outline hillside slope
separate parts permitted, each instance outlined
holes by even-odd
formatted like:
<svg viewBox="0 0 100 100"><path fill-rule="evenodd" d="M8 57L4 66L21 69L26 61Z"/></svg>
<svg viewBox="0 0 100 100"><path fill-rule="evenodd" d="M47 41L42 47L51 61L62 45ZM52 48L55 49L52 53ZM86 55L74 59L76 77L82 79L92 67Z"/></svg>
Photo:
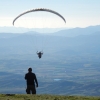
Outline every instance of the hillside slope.
<svg viewBox="0 0 100 100"><path fill-rule="evenodd" d="M16 100L100 100L100 97L93 97L79 96L69 96L55 95L18 95L20 94L16 95L18 94L14 95L8 95L10 94L6 95L2 94L0 96L0 100L13 100L11 99Z"/></svg>

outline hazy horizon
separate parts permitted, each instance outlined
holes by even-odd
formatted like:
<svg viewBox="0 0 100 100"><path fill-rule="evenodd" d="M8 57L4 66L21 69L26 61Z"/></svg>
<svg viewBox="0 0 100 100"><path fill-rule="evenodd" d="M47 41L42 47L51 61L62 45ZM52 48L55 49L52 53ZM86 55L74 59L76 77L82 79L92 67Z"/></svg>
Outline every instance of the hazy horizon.
<svg viewBox="0 0 100 100"><path fill-rule="evenodd" d="M84 29L90 27L100 26L100 25L89 25L91 26L83 27L70 27L66 28L68 27L64 28L63 27L61 28L29 28L21 27L7 26L0 26L0 33L10 33L8 32L13 33L23 33L32 31L42 33L48 33L46 32L51 33L57 32L63 30L68 30L77 28Z"/></svg>

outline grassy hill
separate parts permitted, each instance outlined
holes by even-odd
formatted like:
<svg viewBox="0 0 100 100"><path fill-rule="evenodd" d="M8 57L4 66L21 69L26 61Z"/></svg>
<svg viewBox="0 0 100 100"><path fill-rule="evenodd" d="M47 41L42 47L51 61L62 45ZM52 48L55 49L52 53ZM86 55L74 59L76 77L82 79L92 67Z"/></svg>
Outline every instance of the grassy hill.
<svg viewBox="0 0 100 100"><path fill-rule="evenodd" d="M87 96L74 96L60 95L45 95L47 94L43 95L31 95L19 94L13 95L15 94L9 95L11 94L0 94L0 100L100 100L100 97L96 97L90 96L91 97Z"/></svg>

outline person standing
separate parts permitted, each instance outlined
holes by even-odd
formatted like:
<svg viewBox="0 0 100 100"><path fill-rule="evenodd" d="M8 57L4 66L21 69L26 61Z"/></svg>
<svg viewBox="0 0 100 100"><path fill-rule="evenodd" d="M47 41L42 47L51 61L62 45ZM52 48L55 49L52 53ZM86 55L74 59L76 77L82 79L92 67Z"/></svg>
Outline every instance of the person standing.
<svg viewBox="0 0 100 100"><path fill-rule="evenodd" d="M36 94L36 87L38 87L38 83L35 73L32 73L32 68L29 68L28 71L29 72L25 74L25 79L27 83L26 93L28 94L32 94L30 93L35 94Z"/></svg>

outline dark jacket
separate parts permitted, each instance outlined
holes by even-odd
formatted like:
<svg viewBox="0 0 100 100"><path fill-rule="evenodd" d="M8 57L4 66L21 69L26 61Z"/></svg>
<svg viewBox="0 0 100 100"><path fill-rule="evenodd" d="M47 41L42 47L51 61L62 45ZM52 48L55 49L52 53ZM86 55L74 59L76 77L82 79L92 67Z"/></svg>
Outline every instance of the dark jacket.
<svg viewBox="0 0 100 100"><path fill-rule="evenodd" d="M25 75L25 79L27 80L27 85L31 85L35 86L35 82L38 88L38 84L37 79L35 74L31 72L30 72Z"/></svg>

